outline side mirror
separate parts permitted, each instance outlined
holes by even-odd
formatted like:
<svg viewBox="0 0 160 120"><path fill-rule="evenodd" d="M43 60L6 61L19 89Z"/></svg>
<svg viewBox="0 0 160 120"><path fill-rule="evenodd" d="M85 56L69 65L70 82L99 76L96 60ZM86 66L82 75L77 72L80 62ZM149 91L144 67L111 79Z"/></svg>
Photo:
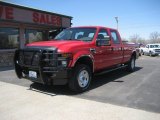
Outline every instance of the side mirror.
<svg viewBox="0 0 160 120"><path fill-rule="evenodd" d="M110 46L111 44L110 36L106 36L102 39L97 39L96 41L96 45L99 46Z"/></svg>

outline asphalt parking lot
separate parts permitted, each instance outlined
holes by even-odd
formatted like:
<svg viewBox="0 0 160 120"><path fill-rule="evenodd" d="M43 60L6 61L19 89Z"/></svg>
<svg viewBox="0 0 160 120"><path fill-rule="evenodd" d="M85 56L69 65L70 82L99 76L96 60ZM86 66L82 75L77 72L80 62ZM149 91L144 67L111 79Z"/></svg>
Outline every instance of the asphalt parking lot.
<svg viewBox="0 0 160 120"><path fill-rule="evenodd" d="M129 73L122 69L99 76L94 77L93 81L92 82L90 90L84 93L80 94L75 94L68 90L69 89L65 86L44 86L37 84L33 84L29 81L22 79L18 79L15 75L14 70L6 68L0 69L0 81L8 83L15 84L21 86L29 87L31 83L33 86L33 90L38 92L41 94L45 94L49 96L56 95L56 96L61 95L65 95L83 99L105 103L107 103L115 105L128 107L132 108L139 109L151 112L160 113L160 57L156 57L142 56L137 61L136 67L136 71L132 73Z"/></svg>

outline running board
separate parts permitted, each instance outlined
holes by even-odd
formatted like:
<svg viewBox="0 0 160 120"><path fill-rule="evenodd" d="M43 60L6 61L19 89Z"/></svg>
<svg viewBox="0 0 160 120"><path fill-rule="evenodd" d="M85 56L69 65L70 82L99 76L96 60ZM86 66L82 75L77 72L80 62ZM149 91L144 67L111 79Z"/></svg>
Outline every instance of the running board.
<svg viewBox="0 0 160 120"><path fill-rule="evenodd" d="M101 75L115 70L120 69L127 67L127 65L124 65L114 68L103 71L99 73L96 73L95 76Z"/></svg>

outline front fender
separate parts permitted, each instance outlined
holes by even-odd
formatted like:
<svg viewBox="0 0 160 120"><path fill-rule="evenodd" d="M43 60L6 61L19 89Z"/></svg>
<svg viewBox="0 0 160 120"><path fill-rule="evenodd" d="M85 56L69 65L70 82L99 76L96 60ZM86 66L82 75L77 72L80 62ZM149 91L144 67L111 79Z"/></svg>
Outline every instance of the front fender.
<svg viewBox="0 0 160 120"><path fill-rule="evenodd" d="M19 66L17 62L19 58L19 50L16 50L15 52L14 59L15 71L18 78L22 78L22 70L20 66L20 64Z"/></svg>
<svg viewBox="0 0 160 120"><path fill-rule="evenodd" d="M74 67L78 60L83 57L88 57L92 60L93 66L94 64L94 58L92 54L88 52L78 52L80 53L76 53L73 57L73 60L71 66L72 67Z"/></svg>

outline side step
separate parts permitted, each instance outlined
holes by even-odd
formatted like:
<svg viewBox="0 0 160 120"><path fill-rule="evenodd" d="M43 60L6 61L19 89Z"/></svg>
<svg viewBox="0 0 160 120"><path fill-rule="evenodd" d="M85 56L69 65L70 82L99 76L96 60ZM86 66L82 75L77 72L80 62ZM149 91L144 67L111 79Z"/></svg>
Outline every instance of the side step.
<svg viewBox="0 0 160 120"><path fill-rule="evenodd" d="M108 69L101 72L95 74L95 76L101 75L115 70L120 69L127 67L127 65L123 65L113 68Z"/></svg>

